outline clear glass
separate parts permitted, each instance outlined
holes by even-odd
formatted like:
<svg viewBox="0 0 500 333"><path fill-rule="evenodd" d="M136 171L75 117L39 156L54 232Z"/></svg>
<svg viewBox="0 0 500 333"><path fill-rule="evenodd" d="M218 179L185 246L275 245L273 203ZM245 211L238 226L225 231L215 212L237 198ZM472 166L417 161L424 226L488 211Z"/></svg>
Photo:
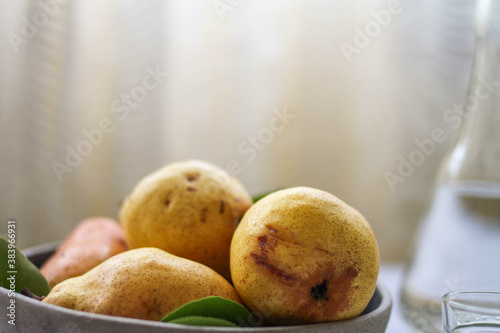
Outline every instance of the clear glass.
<svg viewBox="0 0 500 333"><path fill-rule="evenodd" d="M442 309L443 313L442 317L444 333L500 333L500 293L482 292L456 292L445 294L442 298Z"/></svg>
<svg viewBox="0 0 500 333"><path fill-rule="evenodd" d="M456 123L461 125L457 141L452 150L443 161L436 183L434 196L428 212L422 223L415 245L415 251L407 266L401 292L401 301L404 316L411 325L425 332L442 332L441 305L441 296L447 292L468 290L500 292L500 0L478 0L477 5L476 28L476 46L474 64L468 94L465 105L454 113Z"/></svg>

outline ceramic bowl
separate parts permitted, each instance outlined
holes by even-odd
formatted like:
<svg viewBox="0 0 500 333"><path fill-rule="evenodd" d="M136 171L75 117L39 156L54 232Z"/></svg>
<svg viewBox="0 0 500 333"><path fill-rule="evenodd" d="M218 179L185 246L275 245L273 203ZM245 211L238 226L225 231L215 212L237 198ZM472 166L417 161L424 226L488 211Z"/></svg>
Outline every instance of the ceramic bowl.
<svg viewBox="0 0 500 333"><path fill-rule="evenodd" d="M72 310L44 303L16 293L12 298L6 289L0 287L0 307L5 313L0 321L0 332L27 332L50 333L81 333L85 332L100 333L183 333L206 332L229 333L241 332L270 333L292 332L311 333L333 332L338 333L380 333L385 332L391 311L392 303L389 293L383 286L378 285L373 297L364 311L361 315L353 319L328 323L305 325L252 328L236 328L189 326L95 314ZM28 258L39 267L57 248L58 243L50 243L23 251ZM7 310L13 298L15 303L15 326L8 323Z"/></svg>

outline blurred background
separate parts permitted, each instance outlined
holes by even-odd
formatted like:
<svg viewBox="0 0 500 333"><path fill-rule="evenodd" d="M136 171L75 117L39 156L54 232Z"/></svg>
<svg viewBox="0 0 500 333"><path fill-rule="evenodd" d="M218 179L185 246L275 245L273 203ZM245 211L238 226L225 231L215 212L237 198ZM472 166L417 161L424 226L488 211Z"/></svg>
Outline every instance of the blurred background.
<svg viewBox="0 0 500 333"><path fill-rule="evenodd" d="M143 176L169 162L193 158L204 159L234 172L253 195L281 188L303 185L325 189L359 210L370 221L380 246L382 261L405 259L410 241L428 202L439 163L458 132L446 118L446 111L464 102L473 55L472 2L464 0L379 0L373 1L343 0L252 1L238 0L45 0L33 1L5 0L0 15L0 231L5 234L8 219L16 219L18 247L24 248L64 238L79 221L88 216L102 215L117 218L119 202ZM443 132L443 139L436 143L432 133L437 129Z"/></svg>

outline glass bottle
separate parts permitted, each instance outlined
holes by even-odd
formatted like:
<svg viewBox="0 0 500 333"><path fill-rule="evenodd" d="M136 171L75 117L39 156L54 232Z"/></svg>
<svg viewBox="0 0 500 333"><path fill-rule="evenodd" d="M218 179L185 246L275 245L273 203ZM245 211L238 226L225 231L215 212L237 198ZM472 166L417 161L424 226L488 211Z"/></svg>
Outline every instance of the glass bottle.
<svg viewBox="0 0 500 333"><path fill-rule="evenodd" d="M416 245L416 250L407 266L401 292L401 304L405 318L413 326L425 332L442 332L440 298L444 293L452 291L500 291L500 0L478 0L477 4L476 21L476 46L472 74L465 106L456 109L447 119L460 129L456 143L443 161L436 181L434 197L426 216L422 222Z"/></svg>

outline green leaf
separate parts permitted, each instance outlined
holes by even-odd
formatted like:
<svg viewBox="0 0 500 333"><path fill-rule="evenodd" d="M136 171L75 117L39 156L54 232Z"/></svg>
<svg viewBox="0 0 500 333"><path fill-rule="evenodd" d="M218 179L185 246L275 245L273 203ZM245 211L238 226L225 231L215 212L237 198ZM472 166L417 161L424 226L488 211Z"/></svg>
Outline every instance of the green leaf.
<svg viewBox="0 0 500 333"><path fill-rule="evenodd" d="M232 327L238 327L237 325L229 321L223 319L210 317L196 316L187 316L170 321L170 323L189 325L200 326L211 326Z"/></svg>
<svg viewBox="0 0 500 333"><path fill-rule="evenodd" d="M218 296L210 296L205 298L189 302L178 308L165 316L162 320L164 322L170 322L181 318L194 316L209 317L223 319L241 327L256 327L257 325L249 311L245 307L238 303Z"/></svg>
<svg viewBox="0 0 500 333"><path fill-rule="evenodd" d="M38 296L46 296L50 291L49 284L38 268L19 250L11 243L6 239L0 236L0 286L10 290L13 290L19 293L25 288L27 288L34 294Z"/></svg>

